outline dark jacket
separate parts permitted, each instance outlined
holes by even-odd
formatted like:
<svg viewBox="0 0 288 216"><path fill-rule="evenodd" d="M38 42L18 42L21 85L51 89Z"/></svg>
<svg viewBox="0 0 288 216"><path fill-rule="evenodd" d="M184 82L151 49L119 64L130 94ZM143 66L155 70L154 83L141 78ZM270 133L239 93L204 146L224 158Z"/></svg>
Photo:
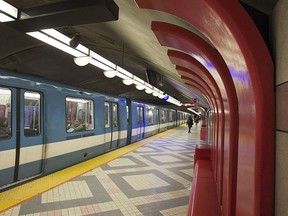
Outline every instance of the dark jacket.
<svg viewBox="0 0 288 216"><path fill-rule="evenodd" d="M195 123L193 123L193 120L190 116L187 120L186 125L187 123L188 127L193 127L191 126Z"/></svg>

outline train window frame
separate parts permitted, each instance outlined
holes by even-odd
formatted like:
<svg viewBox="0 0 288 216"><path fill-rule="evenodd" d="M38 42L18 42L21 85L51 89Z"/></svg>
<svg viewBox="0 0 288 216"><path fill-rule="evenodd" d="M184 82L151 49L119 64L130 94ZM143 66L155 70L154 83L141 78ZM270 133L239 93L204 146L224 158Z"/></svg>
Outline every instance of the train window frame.
<svg viewBox="0 0 288 216"><path fill-rule="evenodd" d="M24 136L27 137L31 137L38 136L41 134L41 130L42 130L41 126L42 118L41 120L42 110L41 112L42 106L42 96L41 92L29 90L25 90L23 96L23 105L24 119L24 123L23 128L24 126ZM27 103L27 102L30 101L29 107ZM34 106L30 104L35 103ZM33 109L25 109L28 108L28 107ZM34 109L37 107L39 109Z"/></svg>
<svg viewBox="0 0 288 216"><path fill-rule="evenodd" d="M10 88L2 86L0 86L0 96L2 92L3 93L7 93L8 90L10 93L10 100L9 98L10 105L7 100L6 105L1 106L2 108L0 108L0 124L8 124L6 125L0 126L0 141L4 140L8 140L11 139L12 135L12 108L11 110L12 104L12 91ZM3 119L1 115L1 114L3 113ZM1 105L1 99L0 101L0 105ZM5 97L1 97L2 99ZM3 107L5 106L5 110Z"/></svg>
<svg viewBox="0 0 288 216"><path fill-rule="evenodd" d="M95 129L95 121L94 102L92 99L79 97L70 96L66 96L65 101L65 116L66 128L66 132L70 134L80 132L91 131ZM67 117L70 115L70 118ZM78 104L73 104L76 103ZM73 108L73 113L72 111Z"/></svg>

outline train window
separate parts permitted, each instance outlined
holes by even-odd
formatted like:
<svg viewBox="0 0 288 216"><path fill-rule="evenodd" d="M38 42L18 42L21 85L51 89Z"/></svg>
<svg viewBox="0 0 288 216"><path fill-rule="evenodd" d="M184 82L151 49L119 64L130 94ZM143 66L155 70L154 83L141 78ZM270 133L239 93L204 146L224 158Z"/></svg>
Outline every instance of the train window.
<svg viewBox="0 0 288 216"><path fill-rule="evenodd" d="M159 123L159 109L156 109L155 115L155 119L157 124Z"/></svg>
<svg viewBox="0 0 288 216"><path fill-rule="evenodd" d="M143 123L143 107L137 107L137 120L138 124Z"/></svg>
<svg viewBox="0 0 288 216"><path fill-rule="evenodd" d="M113 127L118 127L118 105L113 103L112 105L113 111Z"/></svg>
<svg viewBox="0 0 288 216"><path fill-rule="evenodd" d="M148 120L148 124L153 124L153 108L151 107L147 107L147 112Z"/></svg>
<svg viewBox="0 0 288 216"><path fill-rule="evenodd" d="M140 110L139 112L140 107L137 107L137 123L140 123Z"/></svg>
<svg viewBox="0 0 288 216"><path fill-rule="evenodd" d="M166 121L165 111L163 110L161 110L161 123L167 122Z"/></svg>
<svg viewBox="0 0 288 216"><path fill-rule="evenodd" d="M7 88L4 88L0 87L0 140L7 139L9 139L11 136L11 90Z"/></svg>
<svg viewBox="0 0 288 216"><path fill-rule="evenodd" d="M92 100L77 98L67 97L66 100L66 129L68 133L75 132L93 130L94 128L94 105Z"/></svg>
<svg viewBox="0 0 288 216"><path fill-rule="evenodd" d="M127 125L128 125L130 120L129 117L129 108L130 107L126 106L126 110L127 118Z"/></svg>
<svg viewBox="0 0 288 216"><path fill-rule="evenodd" d="M105 102L104 107L105 105L105 128L109 128L110 126L110 116L109 107L109 103Z"/></svg>
<svg viewBox="0 0 288 216"><path fill-rule="evenodd" d="M169 121L172 122L173 120L173 111L170 111L169 114Z"/></svg>
<svg viewBox="0 0 288 216"><path fill-rule="evenodd" d="M36 136L40 134L41 116L41 108L40 95L38 92L26 91L24 94L24 135L27 136Z"/></svg>

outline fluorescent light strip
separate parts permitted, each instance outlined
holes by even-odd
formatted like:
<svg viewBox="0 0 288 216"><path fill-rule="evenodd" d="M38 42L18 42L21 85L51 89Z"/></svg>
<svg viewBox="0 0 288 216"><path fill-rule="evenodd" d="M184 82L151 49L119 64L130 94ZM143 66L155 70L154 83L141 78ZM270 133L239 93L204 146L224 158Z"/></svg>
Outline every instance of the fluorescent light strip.
<svg viewBox="0 0 288 216"><path fill-rule="evenodd" d="M2 0L0 0L0 5L1 11L2 11L11 16L15 18L17 18L18 14L18 9L13 6Z"/></svg>
<svg viewBox="0 0 288 216"><path fill-rule="evenodd" d="M118 71L127 76L127 78L131 78L132 79L133 78L133 74L120 67L118 67Z"/></svg>
<svg viewBox="0 0 288 216"><path fill-rule="evenodd" d="M188 108L186 109L194 113L199 116L201 116L201 115L192 109L190 108Z"/></svg>
<svg viewBox="0 0 288 216"><path fill-rule="evenodd" d="M135 76L134 77L135 83L134 81L135 85L137 84L140 85L145 85L145 81L144 81L141 79Z"/></svg>
<svg viewBox="0 0 288 216"><path fill-rule="evenodd" d="M147 83L145 83L145 88L147 89L151 89L153 92L153 86L151 84Z"/></svg>
<svg viewBox="0 0 288 216"><path fill-rule="evenodd" d="M75 48L78 50L86 54L87 55L89 55L89 49L86 47L80 44ZM90 50L90 53L93 58L93 54L94 52ZM69 42L68 44L70 45Z"/></svg>
<svg viewBox="0 0 288 216"><path fill-rule="evenodd" d="M61 41L69 46L69 41L70 43L71 38L70 38L54 29L44 29L46 30L42 30L42 31L56 39ZM104 64L105 64L111 68L108 69L116 69L116 65L108 60L104 58L96 53L90 50L92 58L93 58L98 61ZM89 49L86 47L80 44L76 47L76 50L78 50L82 52L87 55L89 55Z"/></svg>
<svg viewBox="0 0 288 216"><path fill-rule="evenodd" d="M43 32L58 40L59 40L67 45L69 45L69 43L71 39L72 38L70 38L54 29L42 29L44 30L40 30Z"/></svg>
<svg viewBox="0 0 288 216"><path fill-rule="evenodd" d="M0 12L0 22L6 22L13 21L16 19L11 18L11 17L4 14Z"/></svg>
<svg viewBox="0 0 288 216"><path fill-rule="evenodd" d="M132 79L130 78L125 75L121 73L119 73L119 70L116 76L123 79L123 80L128 79Z"/></svg>
<svg viewBox="0 0 288 216"><path fill-rule="evenodd" d="M93 58L90 62L90 64L91 64L105 71L110 70L112 69L106 65L101 63L102 62L97 61L94 59Z"/></svg>
<svg viewBox="0 0 288 216"><path fill-rule="evenodd" d="M79 57L84 55L80 52L64 44L59 41L54 39L54 38L48 36L41 32L37 32L39 31L35 32L31 32L25 33L50 45L67 53L75 57Z"/></svg>
<svg viewBox="0 0 288 216"><path fill-rule="evenodd" d="M113 63L103 57L92 51L91 50L92 54L92 57L96 59L98 61L103 62L101 63L105 64L111 68L109 69L116 69L116 64ZM78 47L77 48L78 50Z"/></svg>

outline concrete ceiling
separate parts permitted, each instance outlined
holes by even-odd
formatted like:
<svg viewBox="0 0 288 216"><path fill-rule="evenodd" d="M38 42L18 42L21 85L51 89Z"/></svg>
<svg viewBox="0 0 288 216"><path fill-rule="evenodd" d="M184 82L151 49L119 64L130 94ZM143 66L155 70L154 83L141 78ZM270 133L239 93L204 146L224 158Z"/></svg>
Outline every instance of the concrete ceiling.
<svg viewBox="0 0 288 216"><path fill-rule="evenodd" d="M191 102L193 98L198 97L204 106L208 104L204 96L195 92L190 88L184 84L174 66L170 61L167 55L167 48L160 45L156 38L151 30L151 21L162 21L178 25L199 35L208 42L206 38L192 26L180 19L165 13L149 10L139 9L133 0L114 0L119 8L119 19L115 21L95 23L61 27L56 29L71 37L75 32L79 32L81 36L81 43L92 50L144 80L149 82L163 91L183 102ZM75 65L72 57L50 46L36 40L16 29L0 23L0 67L18 72L42 77L46 79L94 90L100 92L133 98L157 104L168 104L150 95L145 94L145 92L136 90L134 86L126 86L122 83L120 78L109 79L104 76L101 70L89 65L82 67ZM36 6L58 2L65 2L58 0L8 0L6 1L21 10ZM242 2L247 6L269 14L276 2L275 0L268 1L243 0Z"/></svg>

